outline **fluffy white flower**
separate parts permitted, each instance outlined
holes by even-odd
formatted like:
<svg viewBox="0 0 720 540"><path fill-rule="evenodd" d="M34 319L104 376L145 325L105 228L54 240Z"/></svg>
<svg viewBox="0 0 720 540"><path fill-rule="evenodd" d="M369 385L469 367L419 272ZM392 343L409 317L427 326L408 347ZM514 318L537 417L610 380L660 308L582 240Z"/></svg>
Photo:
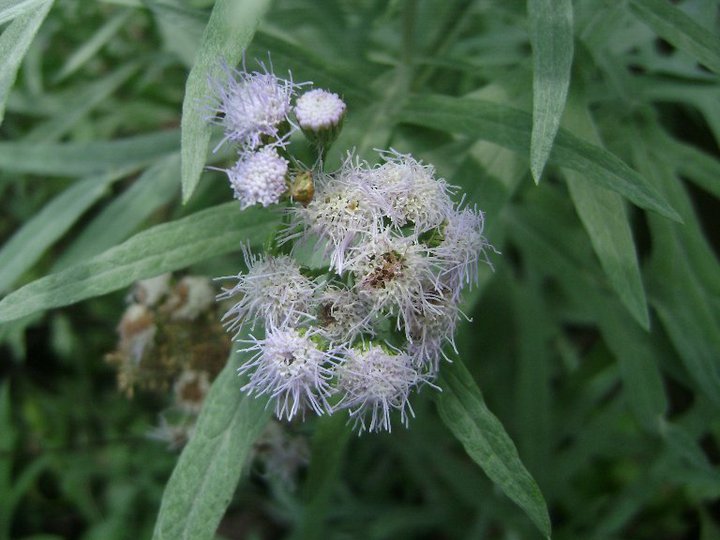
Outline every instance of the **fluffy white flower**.
<svg viewBox="0 0 720 540"><path fill-rule="evenodd" d="M242 155L236 164L230 169L224 170L227 174L236 199L240 200L241 210L258 203L265 207L278 202L281 196L287 189L286 177L288 170L288 161L280 156L274 148L264 147L258 151Z"/></svg>
<svg viewBox="0 0 720 540"><path fill-rule="evenodd" d="M235 70L225 66L223 80L214 80L213 85L218 102L214 111L225 131L223 142L228 140L239 144L243 151L253 150L262 145L283 146L292 127L289 117L291 110L291 100L299 86L292 81L278 78L260 62L262 70L251 72Z"/></svg>
<svg viewBox="0 0 720 540"><path fill-rule="evenodd" d="M452 188L442 179L435 178L435 169L430 165L424 165L408 154L401 154L395 151L382 152L385 163L374 170L373 179L375 186L387 201L394 211L391 217L398 226L402 227L408 224L412 224L417 234L437 227L442 224L453 211L453 204L449 196Z"/></svg>
<svg viewBox="0 0 720 540"><path fill-rule="evenodd" d="M375 235L367 237L365 241L352 248L348 258L347 267L356 279L354 288L358 295L370 305L369 318L384 312L397 315L397 329L409 332L409 322L415 320L418 313L432 312L439 297L434 259L423 244L419 243L415 236L397 236L386 230Z"/></svg>
<svg viewBox="0 0 720 540"><path fill-rule="evenodd" d="M330 286L319 295L317 321L318 329L322 336L332 342L352 343L355 338L361 334L373 335L372 328L369 323L368 316L370 308L354 291Z"/></svg>
<svg viewBox="0 0 720 540"><path fill-rule="evenodd" d="M389 352L382 347L373 344L363 350L353 348L346 351L344 360L337 366L338 388L344 395L336 407L348 409L357 429L361 432L366 430L373 432L384 430L391 431L391 423L390 414L393 409L400 411L401 422L407 427L409 414L415 416L409 401L410 391L423 380L412 364L410 356L400 351Z"/></svg>
<svg viewBox="0 0 720 540"><path fill-rule="evenodd" d="M333 375L330 364L336 357L332 353L321 350L313 340L311 332L301 333L295 328L276 328L269 326L265 339L257 339L251 336L252 344L243 351L256 351L252 358L238 370L240 374L249 373L249 382L241 389L252 395L267 395L275 400L275 413L278 418L290 420L299 413L303 416L308 407L321 416L329 407L327 401L332 392L329 381Z"/></svg>
<svg viewBox="0 0 720 540"><path fill-rule="evenodd" d="M478 278L478 265L480 258L484 253L485 248L488 244L482 233L484 221L483 214L475 209L466 208L459 211L453 212L441 229L443 238L438 245L430 248L432 252L442 263L441 279L453 290L453 299L458 300L462 287L466 284L476 285Z"/></svg>
<svg viewBox="0 0 720 540"><path fill-rule="evenodd" d="M349 154L338 173L317 178L318 183L312 200L306 207L293 207L290 211L293 215L292 225L284 232L284 241L299 238L316 237L325 253L330 259L330 264L339 274L344 271L346 253L359 237L377 230L386 215L392 214L392 209L371 182L371 169ZM299 226L301 231L297 232Z"/></svg>
<svg viewBox="0 0 720 540"><path fill-rule="evenodd" d="M265 256L259 257L251 253L247 247L243 246L243 252L248 270L246 274L241 273L231 278L237 279L237 284L218 295L218 301L238 297L238 302L226 312L223 319L229 331L238 332L246 319L252 320L252 327L260 319L267 325L278 327L287 324L294 325L303 318L313 318L308 312L313 302L313 297L317 288L317 283L301 274L299 265L289 256Z"/></svg>
<svg viewBox="0 0 720 540"><path fill-rule="evenodd" d="M329 129L339 125L343 118L346 109L346 105L338 95L321 89L314 89L303 94L297 101L295 108L295 113L300 127L306 130L315 132L320 130Z"/></svg>

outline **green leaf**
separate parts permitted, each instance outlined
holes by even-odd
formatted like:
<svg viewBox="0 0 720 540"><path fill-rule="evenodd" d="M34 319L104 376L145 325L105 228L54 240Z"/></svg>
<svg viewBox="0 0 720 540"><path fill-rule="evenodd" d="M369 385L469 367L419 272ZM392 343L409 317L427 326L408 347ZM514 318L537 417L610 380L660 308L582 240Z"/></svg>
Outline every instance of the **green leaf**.
<svg viewBox="0 0 720 540"><path fill-rule="evenodd" d="M648 331L650 324L646 298L629 221L623 201L617 194L584 180L581 174L567 169L564 173L574 205L609 281L623 303L638 323ZM580 99L573 96L568 102L565 127L592 142L599 143L599 138L586 105Z"/></svg>
<svg viewBox="0 0 720 540"><path fill-rule="evenodd" d="M0 25L5 23L36 8L41 4L48 0L0 0Z"/></svg>
<svg viewBox="0 0 720 540"><path fill-rule="evenodd" d="M46 122L41 123L35 127L23 138L23 142L50 142L58 139L66 133L92 110L99 105L105 102L112 94L138 71L140 64L135 61L124 65L118 69L95 82L91 83L82 89L76 88L69 98L63 103L63 107L59 114Z"/></svg>
<svg viewBox="0 0 720 540"><path fill-rule="evenodd" d="M125 242L87 261L81 262L67 269L35 281L10 294L0 302L0 321L7 321L19 318L37 311L70 304L126 287L137 280L186 267L191 264L238 249L241 242L262 242L277 224L277 216L265 210L254 207L239 213L236 202L231 202L193 214L185 218L153 227L134 236Z"/></svg>
<svg viewBox="0 0 720 540"><path fill-rule="evenodd" d="M106 193L107 188L114 182L127 175L132 170L124 170L96 177L91 177L74 183L44 206L40 212L24 224L22 228L15 233L0 251L0 292L6 292L24 272L30 268L41 256L45 250L61 237L80 217L84 212Z"/></svg>
<svg viewBox="0 0 720 540"><path fill-rule="evenodd" d="M443 366L440 378L441 392L437 394L436 400L439 412L443 421L462 444L469 455L505 494L523 509L546 538L551 537L551 525L546 505L539 488L520 460L516 448L500 422L490 411L485 404L481 393L470 374L460 360L456 359L452 364Z"/></svg>
<svg viewBox="0 0 720 540"><path fill-rule="evenodd" d="M630 5L635 14L639 17L659 35L679 49L684 51L693 56L700 62L716 73L720 74L720 39L714 34L704 28L667 0L630 0Z"/></svg>
<svg viewBox="0 0 720 540"><path fill-rule="evenodd" d="M153 536L153 540L201 540L214 538L216 529L232 498L252 445L270 418L271 412L266 406L266 400L248 396L240 391L244 379L238 377L236 371L243 360L242 353L234 352L223 370L213 384L205 401L193 435L183 451L165 489Z"/></svg>
<svg viewBox="0 0 720 540"><path fill-rule="evenodd" d="M559 127L569 87L573 54L573 13L571 0L528 0L528 10L530 29L530 39L533 51L533 120L530 157L532 174L536 182L539 182Z"/></svg>
<svg viewBox="0 0 720 540"><path fill-rule="evenodd" d="M0 170L8 172L55 176L86 176L105 173L114 168L139 167L153 162L159 157L178 150L179 145L178 132L174 130L147 134L119 140L94 142L52 143L0 142Z"/></svg>
<svg viewBox="0 0 720 540"><path fill-rule="evenodd" d="M77 50L70 55L53 80L55 84L59 83L77 71L97 54L103 46L109 42L117 32L119 32L126 24L130 17L134 12L130 9L123 9L111 18L80 46Z"/></svg>
<svg viewBox="0 0 720 540"><path fill-rule="evenodd" d="M300 520L291 538L302 539L325 538L323 531L327 508L340 473L340 467L351 433L347 423L346 415L336 413L329 416L323 416L317 419L315 432L313 436L311 460L303 494L306 505L300 516Z"/></svg>
<svg viewBox="0 0 720 540"><path fill-rule="evenodd" d="M0 57L2 61L0 65L0 124L4 117L5 106L10 90L14 84L19 66L43 21L52 5L52 0L42 3L38 3L31 8L28 8L28 12L19 16L5 29L0 37Z"/></svg>
<svg viewBox="0 0 720 540"><path fill-rule="evenodd" d="M215 4L198 50L195 63L188 76L183 107L181 128L182 133L181 167L183 202L187 202L195 189L204 166L211 133L210 125L207 120L208 115L207 104L212 92L209 82L222 73L222 61L232 66L238 63L244 50L251 41L259 21L270 6L270 0L248 0L241 2L234 0L218 0Z"/></svg>
<svg viewBox="0 0 720 540"><path fill-rule="evenodd" d="M433 95L412 97L400 114L400 119L411 124L420 125L489 141L519 152L528 152L530 145L531 117L527 113L507 106L480 100ZM582 173L584 177L621 194L639 206L648 209L675 220L679 220L678 214L651 184L617 157L605 150L582 140L560 128L549 162Z"/></svg>
<svg viewBox="0 0 720 540"><path fill-rule="evenodd" d="M12 478L14 449L17 438L17 433L12 420L12 416L9 383L6 381L0 385L0 429L3 435L0 439L0 484L0 493L4 493L3 497L7 499L12 491ZM0 535L5 538L9 538L12 513L12 507L8 504L4 503L0 508Z"/></svg>
<svg viewBox="0 0 720 540"><path fill-rule="evenodd" d="M76 262L86 259L114 246L124 240L156 210L171 200L177 193L180 165L179 152L163 159L145 171L127 190L117 197L90 222L57 262L53 269L57 270L66 268Z"/></svg>

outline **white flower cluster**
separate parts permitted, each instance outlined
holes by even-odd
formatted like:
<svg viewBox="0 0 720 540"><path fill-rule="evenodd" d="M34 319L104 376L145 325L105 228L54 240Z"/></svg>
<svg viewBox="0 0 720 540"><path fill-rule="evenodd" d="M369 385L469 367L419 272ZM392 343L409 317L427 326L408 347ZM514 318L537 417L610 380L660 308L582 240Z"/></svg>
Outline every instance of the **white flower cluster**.
<svg viewBox="0 0 720 540"><path fill-rule="evenodd" d="M217 299L234 302L222 320L238 341L243 327L263 326L264 333L243 342L251 357L238 371L248 377L243 392L272 399L277 418L290 420L310 412L320 415L346 411L358 431L390 431L392 411L397 411L404 426L414 414L409 400L412 392L435 381L446 346L454 348L454 332L463 314L459 307L461 289L477 281L478 266L487 245L483 235L483 215L478 210L452 202L455 188L436 176L434 168L395 150L381 152L382 164L373 167L350 153L338 171L330 174L323 170L323 158L342 126L346 105L338 95L322 90L310 90L291 103L300 85L280 79L264 68L262 72L237 72L219 92L226 138L240 145L240 161L226 172L242 209L258 203L267 206L278 202L289 186L293 204L286 209L284 225L269 242L269 252L259 255L243 248L247 271L224 279L236 279L234 286L224 289ZM312 170L292 170L288 146L289 133L300 128L317 150L318 159ZM304 262L303 253L314 252L313 263Z"/></svg>
<svg viewBox="0 0 720 540"><path fill-rule="evenodd" d="M299 97L294 108L292 102L301 87L312 83L294 83L291 78L281 79L260 62L261 71L234 70L225 66L223 79L212 81L215 92L215 100L211 120L223 126L224 136L219 146L227 142L238 145L238 161L230 168L225 170L236 199L240 201L241 209L258 204L264 207L277 203L288 188L288 160L283 156L290 137L299 127L312 139L317 135L322 145L329 146L334 136L322 136L327 131L334 133L342 121L345 111L345 104L337 95L320 89L310 90ZM297 118L299 126L291 120L293 111Z"/></svg>

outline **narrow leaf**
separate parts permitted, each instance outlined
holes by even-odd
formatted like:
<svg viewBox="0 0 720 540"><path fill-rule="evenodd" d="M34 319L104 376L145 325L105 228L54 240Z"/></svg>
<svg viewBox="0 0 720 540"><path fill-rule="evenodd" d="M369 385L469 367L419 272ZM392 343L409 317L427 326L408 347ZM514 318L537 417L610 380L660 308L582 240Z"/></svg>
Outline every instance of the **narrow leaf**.
<svg viewBox="0 0 720 540"><path fill-rule="evenodd" d="M700 62L716 73L720 74L720 40L717 35L704 28L690 17L667 0L631 0L630 5L636 15L640 18L661 37L680 49L693 56Z"/></svg>
<svg viewBox="0 0 720 540"><path fill-rule="evenodd" d="M530 146L531 116L525 112L499 104L473 99L432 95L412 97L400 114L400 119L411 124L420 125L485 140L519 152L528 152ZM584 177L621 194L639 206L648 209L675 220L680 220L677 213L652 185L613 154L599 147L586 142L560 128L549 161L559 166L580 172Z"/></svg>
<svg viewBox="0 0 720 540"><path fill-rule="evenodd" d="M0 25L5 23L36 8L41 4L48 0L0 0Z"/></svg>
<svg viewBox="0 0 720 540"><path fill-rule="evenodd" d="M463 445L468 454L506 495L522 508L546 538L551 537L551 525L546 505L539 488L520 460L516 448L500 422L485 405L481 392L461 361L457 359L452 364L444 366L440 379L440 385L444 391L437 394L436 400L440 416L443 421Z"/></svg>
<svg viewBox="0 0 720 540"><path fill-rule="evenodd" d="M162 224L137 234L125 242L91 259L33 282L10 294L0 302L0 322L16 319L37 311L70 304L126 287L135 281L182 268L199 261L236 250L243 241L258 242L264 240L277 223L277 217L259 209L249 209L239 212L235 201L202 211L173 222Z"/></svg>
<svg viewBox="0 0 720 540"><path fill-rule="evenodd" d="M533 123L531 139L531 170L536 183L539 182L559 127L569 87L573 54L573 14L571 0L528 0L528 10L530 29L530 38L533 51Z"/></svg>
<svg viewBox="0 0 720 540"><path fill-rule="evenodd" d="M157 209L176 196L180 171L179 153L163 159L148 169L124 192L116 198L84 228L82 232L64 253L55 265L54 270L66 268L77 262L98 254L124 240Z"/></svg>
<svg viewBox="0 0 720 540"><path fill-rule="evenodd" d="M243 359L242 353L234 352L223 370L213 384L205 401L193 435L181 455L164 492L153 536L153 540L201 540L214 538L216 529L232 498L252 445L263 429L271 414L264 399L256 399L240 392L242 381L237 375L236 371Z"/></svg>
<svg viewBox="0 0 720 540"><path fill-rule="evenodd" d="M647 331L650 324L646 299L634 242L625 206L619 195L595 184L585 181L581 174L567 169L564 173L574 205L609 281L620 299L635 319ZM599 138L587 108L580 98L573 97L568 103L565 126L590 141L598 143Z"/></svg>
<svg viewBox="0 0 720 540"><path fill-rule="evenodd" d="M86 176L105 173L114 168L137 167L154 162L159 157L178 150L178 131L166 131L111 141L62 143L50 143L0 142L0 171L53 176Z"/></svg>
<svg viewBox="0 0 720 540"><path fill-rule="evenodd" d="M0 124L4 117L5 106L10 90L14 84L19 66L43 21L52 5L52 0L48 0L44 3L35 5L32 10L18 17L5 29L0 37L0 57L2 61L0 65Z"/></svg>
<svg viewBox="0 0 720 540"><path fill-rule="evenodd" d="M90 206L103 196L110 184L126 175L130 170L123 170L97 177L91 177L74 183L44 206L40 212L24 224L22 228L15 233L0 251L0 292L6 292L14 284L16 280L38 260L45 250L64 234Z"/></svg>
<svg viewBox="0 0 720 540"><path fill-rule="evenodd" d="M251 41L259 21L269 7L271 0L246 0L242 2L235 0L218 0L215 4L198 50L195 63L187 79L181 124L182 136L181 166L183 201L188 201L198 183L204 165L211 133L207 119L208 115L207 104L211 94L210 81L219 75L222 69L222 61L232 66L238 63L244 50Z"/></svg>

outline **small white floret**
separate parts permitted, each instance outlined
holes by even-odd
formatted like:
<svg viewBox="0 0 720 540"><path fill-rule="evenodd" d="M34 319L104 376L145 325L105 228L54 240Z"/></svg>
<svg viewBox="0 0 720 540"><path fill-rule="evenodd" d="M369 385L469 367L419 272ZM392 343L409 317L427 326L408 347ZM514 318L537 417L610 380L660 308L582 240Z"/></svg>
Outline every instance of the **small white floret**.
<svg viewBox="0 0 720 540"><path fill-rule="evenodd" d="M288 170L288 161L280 156L274 148L265 147L258 151L243 155L232 169L226 170L235 198L240 200L241 210L256 204L260 204L265 207L278 202L281 196L287 189L286 177Z"/></svg>
<svg viewBox="0 0 720 540"><path fill-rule="evenodd" d="M336 94L320 89L314 89L303 94L297 101L295 108L295 114L301 129L312 131L319 131L332 128L340 124L343 118L346 109L346 105L342 99Z"/></svg>

